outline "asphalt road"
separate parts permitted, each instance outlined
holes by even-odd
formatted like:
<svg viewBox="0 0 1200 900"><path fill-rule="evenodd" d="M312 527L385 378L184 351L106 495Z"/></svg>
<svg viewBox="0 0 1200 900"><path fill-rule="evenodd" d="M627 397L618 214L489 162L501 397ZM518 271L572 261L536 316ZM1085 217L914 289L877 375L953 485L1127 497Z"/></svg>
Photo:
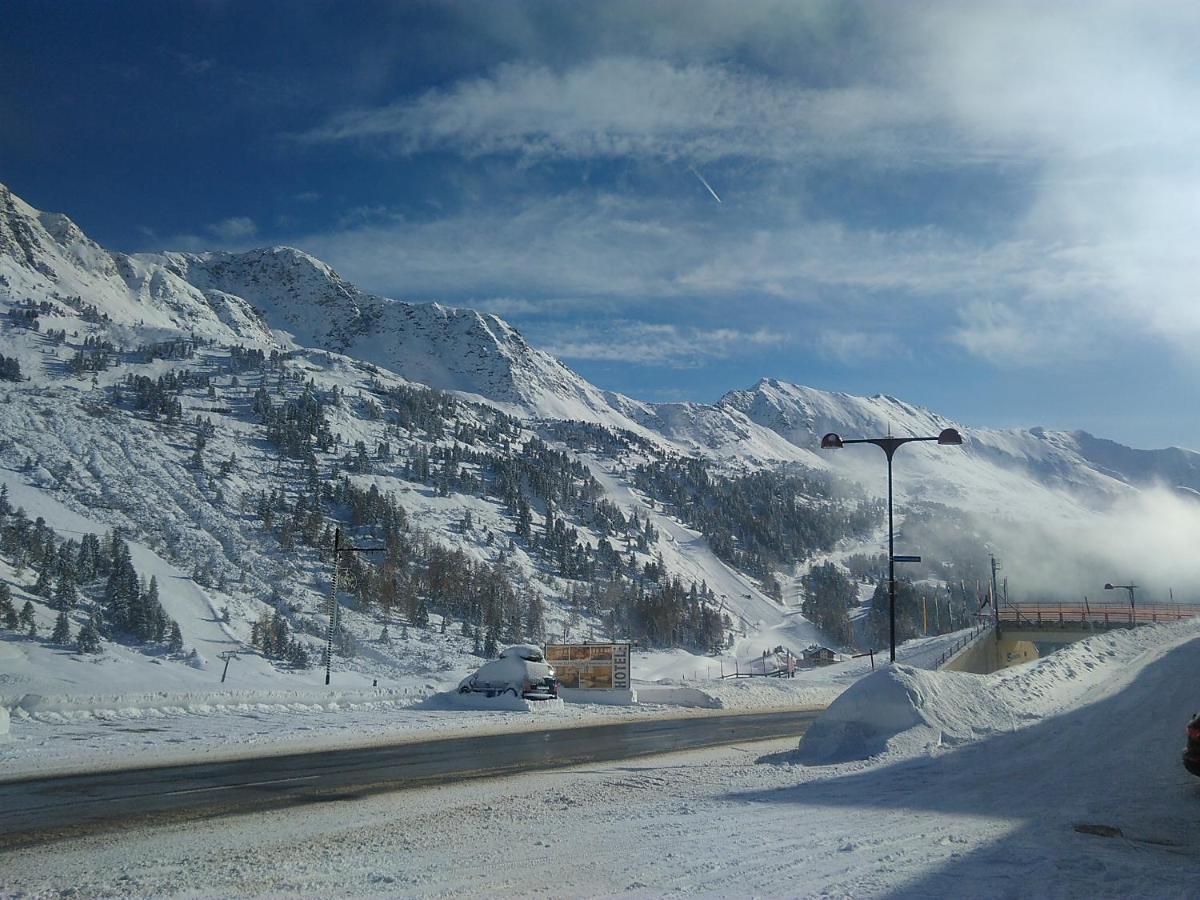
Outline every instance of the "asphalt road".
<svg viewBox="0 0 1200 900"><path fill-rule="evenodd" d="M373 793L742 742L801 736L818 714L815 710L632 721L615 724L451 738L399 744L237 760L0 782L0 849L36 844L47 840L147 822L156 818L166 821L205 818L297 804L347 800Z"/></svg>

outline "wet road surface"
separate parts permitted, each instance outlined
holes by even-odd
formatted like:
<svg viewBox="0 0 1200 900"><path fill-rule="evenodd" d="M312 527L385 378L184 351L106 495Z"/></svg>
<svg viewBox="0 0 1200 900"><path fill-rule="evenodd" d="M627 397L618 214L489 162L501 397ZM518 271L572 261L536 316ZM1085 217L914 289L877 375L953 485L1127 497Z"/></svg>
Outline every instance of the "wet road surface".
<svg viewBox="0 0 1200 900"><path fill-rule="evenodd" d="M769 713L703 716L447 738L397 744L213 762L0 782L0 849L27 846L63 837L145 823L152 818L171 821L213 817L305 803L342 801L376 793L749 741L801 736L820 711L789 711Z"/></svg>

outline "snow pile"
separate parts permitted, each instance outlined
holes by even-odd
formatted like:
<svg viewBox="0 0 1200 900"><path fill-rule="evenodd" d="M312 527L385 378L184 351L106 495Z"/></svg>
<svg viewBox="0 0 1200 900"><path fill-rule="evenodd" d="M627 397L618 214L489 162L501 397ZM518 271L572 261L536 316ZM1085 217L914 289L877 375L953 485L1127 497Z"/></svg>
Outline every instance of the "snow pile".
<svg viewBox="0 0 1200 900"><path fill-rule="evenodd" d="M826 706L842 693L844 686L833 682L820 679L789 679L754 678L750 679L725 680L703 685L703 691L715 701L719 708L749 710L762 710L784 708L813 708Z"/></svg>
<svg viewBox="0 0 1200 900"><path fill-rule="evenodd" d="M528 700L507 694L489 697L482 693L460 693L456 691L446 691L430 695L418 704L418 708L426 710L467 710L513 712L562 712L564 704L561 699L545 700Z"/></svg>
<svg viewBox="0 0 1200 900"><path fill-rule="evenodd" d="M799 760L812 766L854 761L880 755L911 756L978 740L993 733L1013 731L1070 708L1104 698L1125 685L1143 654L1157 655L1200 632L1200 622L1188 621L1107 633L1084 640L1037 661L990 675L923 670L904 665L887 666L854 684L835 700L801 740Z"/></svg>
<svg viewBox="0 0 1200 900"><path fill-rule="evenodd" d="M103 721L189 715L205 716L232 713L282 713L332 711L383 706L409 707L424 697L424 692L405 688L379 688L352 690L313 689L309 690L242 690L134 693L99 695L46 695L31 693L6 698L0 694L0 710L7 715L9 711L20 721L32 720L49 723L83 722L91 720Z"/></svg>
<svg viewBox="0 0 1200 900"><path fill-rule="evenodd" d="M565 702L576 704L586 704L612 706L633 706L639 702L638 692L633 690L607 689L576 689L559 687L559 697Z"/></svg>
<svg viewBox="0 0 1200 900"><path fill-rule="evenodd" d="M905 746L957 743L990 729L988 723L1010 723L1013 717L1011 709L989 690L988 677L952 672L931 672L901 665L880 669L846 690L808 731L801 744L801 761L811 765L838 763L871 757L893 748L901 736Z"/></svg>

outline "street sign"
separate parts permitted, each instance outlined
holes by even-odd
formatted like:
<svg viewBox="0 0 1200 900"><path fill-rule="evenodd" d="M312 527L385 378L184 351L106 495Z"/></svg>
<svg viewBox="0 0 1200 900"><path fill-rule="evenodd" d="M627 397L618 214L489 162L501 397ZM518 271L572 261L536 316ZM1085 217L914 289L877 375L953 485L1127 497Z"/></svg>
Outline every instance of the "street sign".
<svg viewBox="0 0 1200 900"><path fill-rule="evenodd" d="M893 555L892 560L896 562L917 563L921 562L921 556L917 555Z"/></svg>

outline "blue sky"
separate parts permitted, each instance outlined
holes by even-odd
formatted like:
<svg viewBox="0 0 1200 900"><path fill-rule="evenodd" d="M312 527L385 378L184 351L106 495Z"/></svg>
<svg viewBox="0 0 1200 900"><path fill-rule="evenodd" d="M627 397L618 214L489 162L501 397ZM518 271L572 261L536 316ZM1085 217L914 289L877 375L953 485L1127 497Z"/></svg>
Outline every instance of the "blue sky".
<svg viewBox="0 0 1200 900"><path fill-rule="evenodd" d="M100 242L120 250L232 248L288 243L315 253L365 288L397 298L472 306L500 314L597 384L649 400L712 399L767 376L830 389L897 395L976 425L1082 428L1138 446L1199 446L1200 256L1193 245L1200 230L1200 28L1197 4L727 2L491 3L8 2L0 11L0 179L37 207L67 212Z"/></svg>

